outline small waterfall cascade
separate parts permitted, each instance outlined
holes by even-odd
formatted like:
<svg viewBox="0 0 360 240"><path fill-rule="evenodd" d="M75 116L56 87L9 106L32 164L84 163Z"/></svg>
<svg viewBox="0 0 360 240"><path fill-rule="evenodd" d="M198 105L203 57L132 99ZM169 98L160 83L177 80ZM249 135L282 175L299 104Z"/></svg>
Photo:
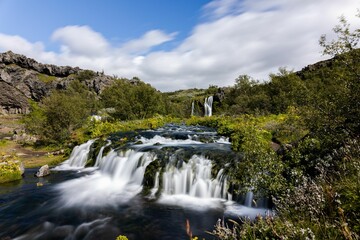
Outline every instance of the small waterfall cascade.
<svg viewBox="0 0 360 240"><path fill-rule="evenodd" d="M89 175L84 177L71 180L58 185L56 188L61 191L61 195L60 204L63 206L97 206L112 205L124 202L127 202L143 190L142 184L146 167L150 163L155 159L155 155L150 152L137 152L133 150L129 150L117 152L118 151L111 150L99 163L99 168Z"/></svg>
<svg viewBox="0 0 360 240"><path fill-rule="evenodd" d="M58 170L75 168L84 168L88 159L88 157L90 150L91 145L93 144L95 140L89 140L89 141L85 143L75 147L74 148L68 160L67 160L60 165L53 169Z"/></svg>
<svg viewBox="0 0 360 240"><path fill-rule="evenodd" d="M205 98L204 106L205 114L204 116L212 116L212 110L213 100L213 96L208 96L210 97Z"/></svg>
<svg viewBox="0 0 360 240"><path fill-rule="evenodd" d="M125 185L128 183L139 185L143 184L142 183L146 167L154 160L156 159L156 155L150 152L138 152L134 150L129 150L121 152L116 152L112 149L102 160L99 165L101 173L109 175L113 179L117 181L121 181Z"/></svg>
<svg viewBox="0 0 360 240"><path fill-rule="evenodd" d="M245 198L244 206L251 207L252 205L254 195L253 192L249 191L251 192L247 192Z"/></svg>
<svg viewBox="0 0 360 240"><path fill-rule="evenodd" d="M212 179L211 174L211 169L212 167L211 160L204 158L206 157L194 155L187 163L183 162L181 168L176 168L173 164L169 163L166 168L165 172L163 174L163 194L170 195L188 195L193 197L202 198L214 198L227 199L227 194L226 187L227 183L226 178L223 174L223 170L219 171L215 179Z"/></svg>
<svg viewBox="0 0 360 240"><path fill-rule="evenodd" d="M150 197L154 198L156 193L158 192L159 186L159 177L160 173L161 172L157 171L155 177L154 187L151 190Z"/></svg>
<svg viewBox="0 0 360 240"><path fill-rule="evenodd" d="M98 153L94 167L99 167L100 163L102 160L103 156L103 152L106 146L107 148L111 143L110 139L109 141L108 139L108 143L100 148L99 153Z"/></svg>
<svg viewBox="0 0 360 240"><path fill-rule="evenodd" d="M194 116L194 101L192 101L191 110L191 116Z"/></svg>

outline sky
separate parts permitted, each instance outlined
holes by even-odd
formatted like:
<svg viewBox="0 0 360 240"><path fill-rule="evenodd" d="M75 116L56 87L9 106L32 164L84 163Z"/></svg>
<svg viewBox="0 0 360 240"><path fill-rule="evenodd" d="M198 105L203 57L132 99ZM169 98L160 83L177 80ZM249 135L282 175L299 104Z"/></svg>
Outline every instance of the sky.
<svg viewBox="0 0 360 240"><path fill-rule="evenodd" d="M321 54L322 50L318 42L321 35L326 34L329 39L335 38L332 29L338 22L340 15L345 16L353 28L360 28L360 18L355 17L360 5L360 0L170 0L104 0L100 1L78 0L0 0L0 52L12 51L33 58L42 63L65 65L98 71L103 71L108 75L127 78L137 77L162 91L170 91L193 88L206 88L213 84L220 87L233 85L237 76L246 74L260 81L268 81L270 73L277 73L280 67L296 71L308 65L329 57Z"/></svg>

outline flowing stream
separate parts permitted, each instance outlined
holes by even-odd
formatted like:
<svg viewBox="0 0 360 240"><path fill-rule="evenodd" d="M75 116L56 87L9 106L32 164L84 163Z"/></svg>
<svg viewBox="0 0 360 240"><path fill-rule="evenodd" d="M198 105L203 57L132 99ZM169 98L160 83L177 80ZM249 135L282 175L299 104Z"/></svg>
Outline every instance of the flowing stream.
<svg viewBox="0 0 360 240"><path fill-rule="evenodd" d="M211 231L219 218L236 218L240 216L252 218L259 214L263 215L270 211L264 206L252 207L253 193L249 193L242 197L234 197L226 171L237 161L241 161L241 157L232 151L227 139L218 135L210 128L169 125L154 131L146 131L114 134L101 144L98 140L91 140L74 148L68 160L53 168L50 176L38 179L32 177L36 169L26 169L25 178L18 182L0 185L0 238L7 237L18 239L114 239L119 235L125 235L130 239L184 239L189 238L186 233L186 222L189 222L193 235L202 238L212 238L204 231ZM125 137L129 140L125 145L122 141Z"/></svg>

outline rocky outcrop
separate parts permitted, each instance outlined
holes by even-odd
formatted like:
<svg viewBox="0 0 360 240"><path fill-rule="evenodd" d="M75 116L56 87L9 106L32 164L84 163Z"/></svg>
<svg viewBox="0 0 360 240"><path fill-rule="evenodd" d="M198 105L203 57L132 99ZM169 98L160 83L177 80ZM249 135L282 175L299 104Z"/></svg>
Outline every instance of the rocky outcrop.
<svg viewBox="0 0 360 240"><path fill-rule="evenodd" d="M78 80L84 83L89 89L99 94L104 88L112 83L114 78L101 73L88 70L83 70L77 67L73 68L69 66L57 66L49 64L45 64L39 63L33 59L9 51L4 53L0 54L0 113L29 113L29 100L39 101L50 94L53 89L66 89L71 82L71 81Z"/></svg>
<svg viewBox="0 0 360 240"><path fill-rule="evenodd" d="M35 175L35 176L39 178L40 177L44 177L50 175L50 170L48 165L45 165L41 167Z"/></svg>
<svg viewBox="0 0 360 240"><path fill-rule="evenodd" d="M0 62L5 64L7 65L14 64L22 68L30 70L33 70L39 73L42 73L51 76L62 77L66 77L70 75L71 74L75 74L81 70L79 67L73 68L69 66L59 66L48 64L43 64L39 63L33 59L29 58L23 55L17 54L16 54L10 51L4 53L0 54Z"/></svg>

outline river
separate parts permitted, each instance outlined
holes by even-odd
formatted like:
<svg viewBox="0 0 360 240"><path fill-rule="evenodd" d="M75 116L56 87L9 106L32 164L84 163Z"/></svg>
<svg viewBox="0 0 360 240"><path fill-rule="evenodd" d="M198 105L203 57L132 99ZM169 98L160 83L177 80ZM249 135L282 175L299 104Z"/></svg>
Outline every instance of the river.
<svg viewBox="0 0 360 240"><path fill-rule="evenodd" d="M219 135L211 128L177 125L169 125L156 130L113 134L105 141L93 140L76 147L67 161L53 168L50 176L38 179L33 176L37 169L26 169L25 177L20 181L0 185L0 238L19 239L115 239L120 234L132 239L189 239L187 225L194 236L207 239L213 238L208 232L212 231L218 219L246 217L253 218L259 214L264 215L270 211L264 206L259 205L255 208L252 203L252 192L243 197L235 195L229 189L230 183L226 175L227 170L235 161L241 161L241 156L231 150L229 140Z"/></svg>

